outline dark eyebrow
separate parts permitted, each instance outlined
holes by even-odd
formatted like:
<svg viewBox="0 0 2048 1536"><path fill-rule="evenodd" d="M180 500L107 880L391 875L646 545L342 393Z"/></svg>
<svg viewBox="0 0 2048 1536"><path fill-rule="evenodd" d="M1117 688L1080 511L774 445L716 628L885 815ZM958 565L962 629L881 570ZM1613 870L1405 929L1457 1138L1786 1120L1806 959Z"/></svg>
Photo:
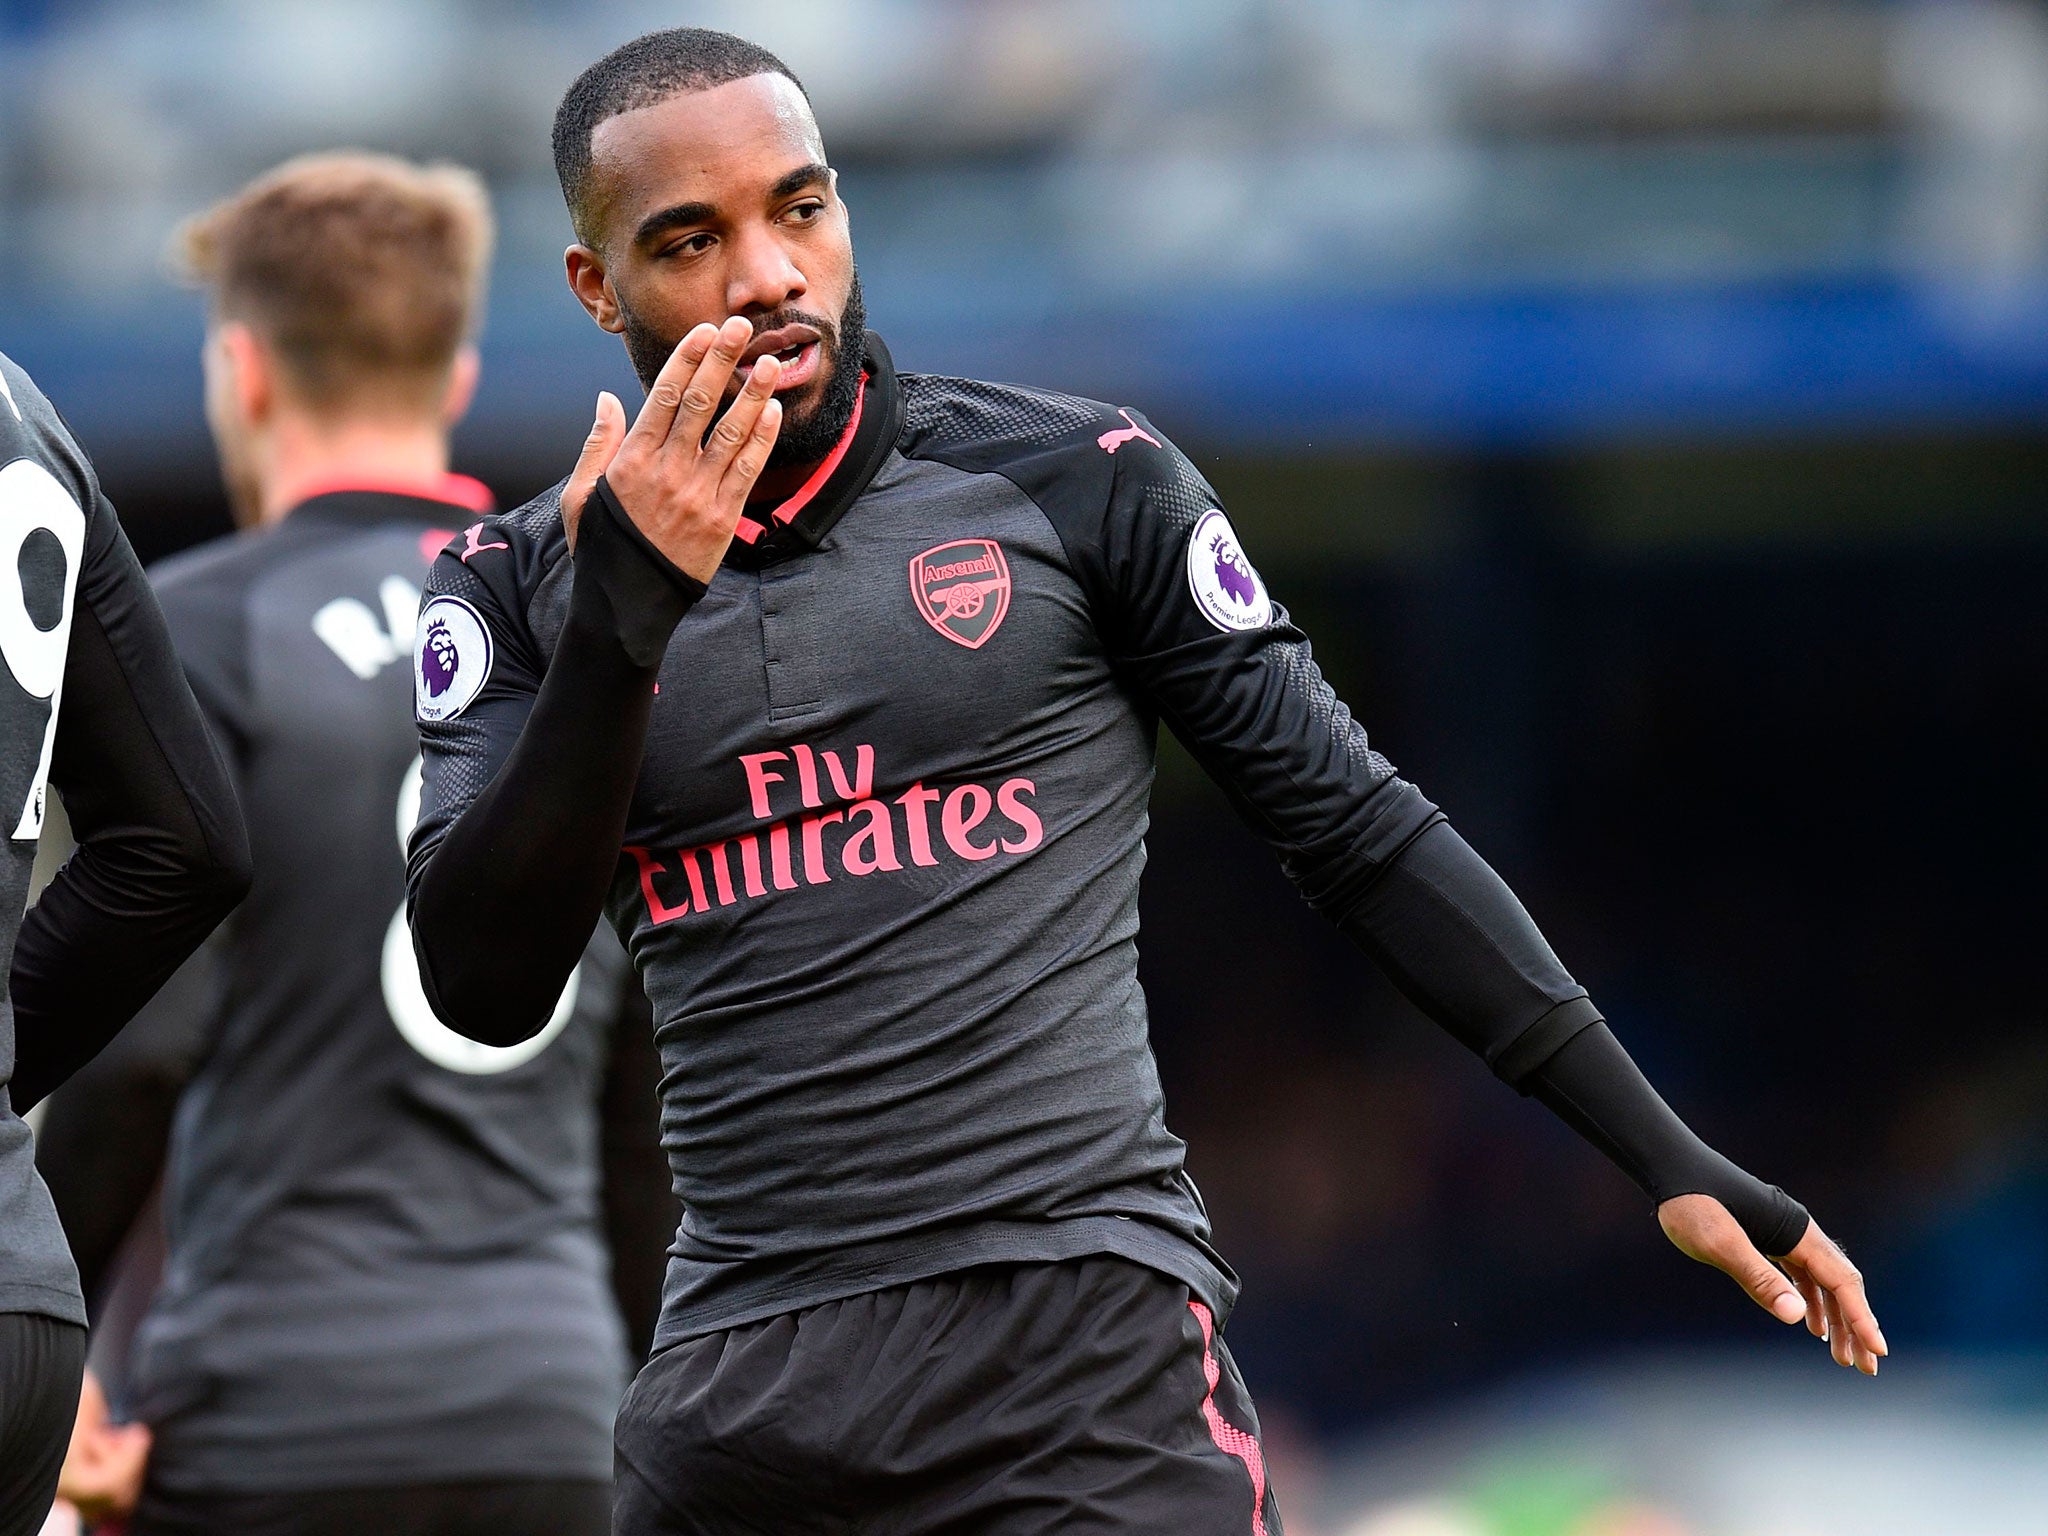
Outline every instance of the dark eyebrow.
<svg viewBox="0 0 2048 1536"><path fill-rule="evenodd" d="M695 201L670 206L651 214L641 221L634 235L634 244L646 244L673 229L698 225L710 222L717 212L710 203Z"/></svg>
<svg viewBox="0 0 2048 1536"><path fill-rule="evenodd" d="M712 222L718 213L712 204L700 200L670 206L651 214L642 220L635 232L634 243L644 245L675 229L691 227ZM818 183L829 181L832 172L824 163L811 163L786 173L769 190L769 201L778 201Z"/></svg>
<svg viewBox="0 0 2048 1536"><path fill-rule="evenodd" d="M788 197L814 184L829 181L832 173L829 167L822 163L812 163L789 172L777 181L770 190L769 195L771 201Z"/></svg>

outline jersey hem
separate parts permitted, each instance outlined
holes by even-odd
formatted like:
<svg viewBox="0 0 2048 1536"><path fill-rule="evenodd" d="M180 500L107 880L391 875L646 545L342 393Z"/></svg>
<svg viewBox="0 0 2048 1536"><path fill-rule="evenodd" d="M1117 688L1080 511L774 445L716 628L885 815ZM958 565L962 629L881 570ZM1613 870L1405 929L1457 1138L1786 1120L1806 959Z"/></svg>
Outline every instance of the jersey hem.
<svg viewBox="0 0 2048 1536"><path fill-rule="evenodd" d="M88 1318L82 1294L74 1288L19 1281L0 1283L0 1313L24 1313L48 1317L82 1327L87 1326Z"/></svg>
<svg viewBox="0 0 2048 1536"><path fill-rule="evenodd" d="M235 1476L218 1478L210 1456L199 1456L183 1472L172 1462L161 1466L153 1455L149 1473L151 1483L180 1496L242 1496L315 1493L326 1490L402 1487L453 1482L590 1480L608 1483L613 1473L610 1433L585 1461L508 1454L475 1460L439 1455L424 1460L416 1456L368 1461L358 1465L309 1467L296 1449L281 1459L290 1469L276 1477L264 1477L259 1458L244 1448L231 1453ZM251 1476L251 1462L259 1462Z"/></svg>
<svg viewBox="0 0 2048 1536"><path fill-rule="evenodd" d="M753 1270L750 1279L727 1282L718 1297L688 1306L666 1305L649 1356L687 1340L873 1291L909 1284L985 1264L1062 1262L1104 1253L1123 1258L1185 1283L1223 1325L1237 1297L1237 1280L1187 1239L1129 1218L1095 1216L1050 1223L997 1222L965 1231L902 1254L894 1244L864 1246L838 1255L828 1271L793 1280L786 1266Z"/></svg>

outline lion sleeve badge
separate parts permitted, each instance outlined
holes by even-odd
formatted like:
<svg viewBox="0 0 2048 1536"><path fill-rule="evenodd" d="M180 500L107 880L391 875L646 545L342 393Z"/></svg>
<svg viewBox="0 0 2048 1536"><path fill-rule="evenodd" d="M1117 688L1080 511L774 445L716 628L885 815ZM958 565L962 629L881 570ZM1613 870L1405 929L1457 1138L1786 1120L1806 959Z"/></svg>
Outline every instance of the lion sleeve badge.
<svg viewBox="0 0 2048 1536"><path fill-rule="evenodd" d="M472 702L484 686L492 670L493 650L490 632L477 610L460 598L442 595L434 597L420 612L416 634L415 655L416 716L421 722L436 723L456 717Z"/></svg>
<svg viewBox="0 0 2048 1536"><path fill-rule="evenodd" d="M1196 522L1188 548L1188 577L1191 593L1204 616L1219 630L1234 631L1262 629L1272 621L1272 604L1262 579L1249 561L1225 513L1212 507Z"/></svg>

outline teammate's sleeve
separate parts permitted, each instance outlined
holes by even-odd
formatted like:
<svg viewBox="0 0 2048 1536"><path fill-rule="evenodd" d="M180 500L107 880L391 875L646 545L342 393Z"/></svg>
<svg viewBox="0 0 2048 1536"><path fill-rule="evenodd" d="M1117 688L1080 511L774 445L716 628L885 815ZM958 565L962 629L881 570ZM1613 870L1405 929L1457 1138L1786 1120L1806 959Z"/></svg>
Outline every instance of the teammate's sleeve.
<svg viewBox="0 0 2048 1536"><path fill-rule="evenodd" d="M601 481L584 515L569 572L571 592L562 633L546 657L526 621L529 591L544 578L533 542L508 525L489 523L506 545L463 560L452 550L437 559L421 609L419 716L424 768L422 814L408 851L409 907L422 980L432 1007L451 1028L485 1044L514 1044L542 1028L599 915L616 867L646 738L656 672L672 631L705 589L653 550Z"/></svg>
<svg viewBox="0 0 2048 1536"><path fill-rule="evenodd" d="M601 1104L602 1210L611 1264L612 1289L635 1361L646 1358L659 1317L668 1251L680 1223L681 1207L674 1195L659 1130L660 1059L654 1043L650 1006L628 966L611 1041Z"/></svg>
<svg viewBox="0 0 2048 1536"><path fill-rule="evenodd" d="M1699 1143L1647 1084L1509 888L1416 788L1399 777L1321 675L1306 636L1269 594L1207 483L1177 450L1138 418L1146 434L1120 445L1106 514L1093 548L1084 537L1075 553L1105 642L1121 669L1269 845L1307 900L1355 940L1422 1011L1483 1058L1504 1081L1552 1106L1658 1200L1695 1191L1719 1197L1766 1252L1788 1252L1805 1228L1807 1215L1783 1192L1756 1180Z"/></svg>
<svg viewBox="0 0 2048 1536"><path fill-rule="evenodd" d="M217 945L207 943L186 963L101 1054L48 1098L36 1141L36 1165L49 1189L75 1259L88 1306L97 1309L109 1270L163 1172L178 1098L197 1071L212 1040L219 1015L220 985Z"/></svg>
<svg viewBox="0 0 2048 1536"><path fill-rule="evenodd" d="M10 973L18 1056L9 1094L17 1111L25 1110L95 1055L185 960L246 892L252 876L246 834L231 783L172 650L160 610L118 522L95 486L77 584L49 777L62 795L78 847L23 922Z"/></svg>

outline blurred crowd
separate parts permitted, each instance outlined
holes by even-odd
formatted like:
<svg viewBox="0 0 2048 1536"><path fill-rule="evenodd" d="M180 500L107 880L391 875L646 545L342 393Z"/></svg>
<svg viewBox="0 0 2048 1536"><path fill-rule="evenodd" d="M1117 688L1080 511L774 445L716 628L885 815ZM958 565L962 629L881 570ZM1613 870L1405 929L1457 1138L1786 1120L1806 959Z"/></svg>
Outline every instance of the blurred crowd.
<svg viewBox="0 0 2048 1536"><path fill-rule="evenodd" d="M1717 276L1925 267L1994 284L2036 276L2048 247L2048 17L2022 0L875 0L752 6L729 0L589 7L482 0L368 0L360 4L11 0L0 6L1 227L11 256L89 222L97 236L29 280L93 294L152 283L163 224L308 142L352 141L476 166L503 200L509 262L554 257L562 231L546 153L551 106L577 62L633 31L678 21L743 28L799 60L841 163L862 168L863 237L871 266L918 262L917 278L982 301L1020 285L1040 302L1073 290L1151 299L1162 282L1361 284Z"/></svg>

